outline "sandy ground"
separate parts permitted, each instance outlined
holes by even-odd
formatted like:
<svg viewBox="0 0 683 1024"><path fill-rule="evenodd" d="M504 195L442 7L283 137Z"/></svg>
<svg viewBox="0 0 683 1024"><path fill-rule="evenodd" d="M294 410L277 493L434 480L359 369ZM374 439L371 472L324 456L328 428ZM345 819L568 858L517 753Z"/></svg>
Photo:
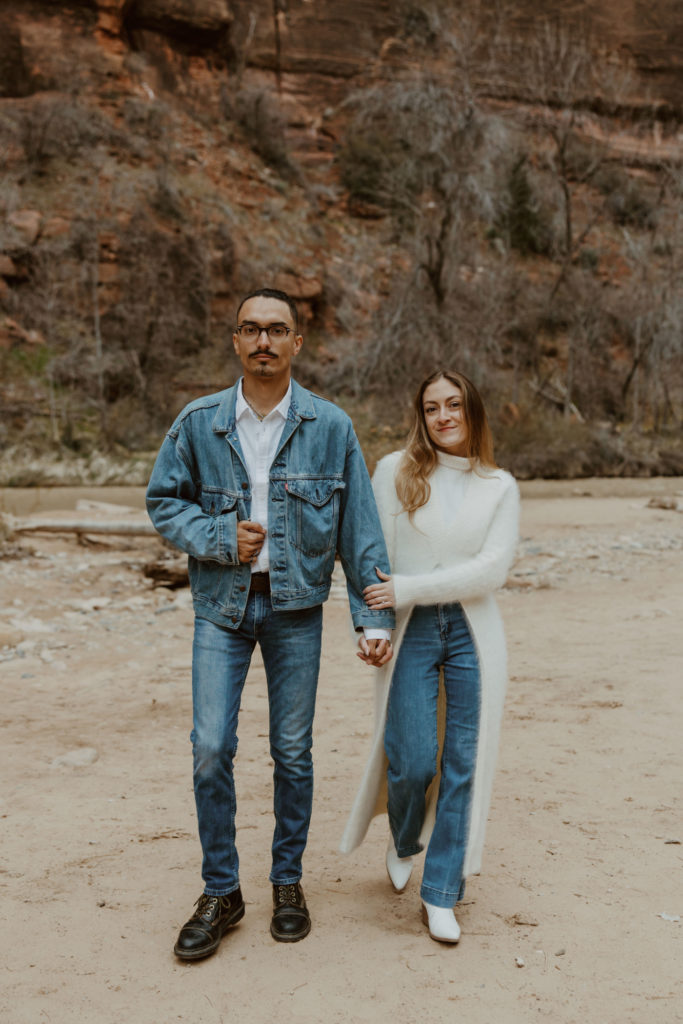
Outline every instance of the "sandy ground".
<svg viewBox="0 0 683 1024"><path fill-rule="evenodd" d="M680 481L596 482L525 486L520 556L500 600L509 635L511 682L482 876L471 879L458 915L464 934L457 948L430 941L419 915L418 871L403 896L393 895L383 868L386 822L377 818L361 850L346 858L335 851L363 764L371 731L371 671L356 660L349 639L343 587L325 607L325 640L316 729L316 800L303 880L314 924L307 940L287 947L270 938L269 844L273 826L263 670L255 660L245 691L238 762L238 837L247 914L210 960L187 966L172 957L174 938L201 890L191 782L189 670L192 615L186 591L151 590L140 566L161 549L153 539L101 541L99 546L62 536L31 535L0 566L0 659L2 710L0 1018L12 1024L278 1022L462 1022L466 1024L646 1024L683 1021L683 869L681 648L683 517L679 511L647 508L650 495L681 492ZM53 505L74 495L52 492ZM120 493L139 504L140 492Z"/></svg>

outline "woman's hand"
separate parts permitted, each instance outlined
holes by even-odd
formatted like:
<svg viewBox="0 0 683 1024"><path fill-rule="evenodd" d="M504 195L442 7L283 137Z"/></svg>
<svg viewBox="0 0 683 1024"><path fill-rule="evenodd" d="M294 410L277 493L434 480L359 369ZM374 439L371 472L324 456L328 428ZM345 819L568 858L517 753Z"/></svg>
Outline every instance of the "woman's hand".
<svg viewBox="0 0 683 1024"><path fill-rule="evenodd" d="M390 661L393 656L393 647L390 640L380 639L376 639L368 641L362 632L358 642L359 649L356 653L359 658L366 664L376 667L380 667Z"/></svg>
<svg viewBox="0 0 683 1024"><path fill-rule="evenodd" d="M379 579L384 581L378 584L373 584L365 588L363 592L363 596L369 608L376 610L395 607L395 599L394 588L391 576L384 573L378 568L376 568L376 573Z"/></svg>

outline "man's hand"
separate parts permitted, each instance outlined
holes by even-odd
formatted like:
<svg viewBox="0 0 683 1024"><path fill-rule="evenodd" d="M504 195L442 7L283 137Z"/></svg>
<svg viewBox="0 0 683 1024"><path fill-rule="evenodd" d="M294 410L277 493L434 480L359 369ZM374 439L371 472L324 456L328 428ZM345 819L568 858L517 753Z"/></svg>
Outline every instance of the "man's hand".
<svg viewBox="0 0 683 1024"><path fill-rule="evenodd" d="M368 640L362 633L359 639L359 650L356 655L365 663L375 667L379 667L390 661L393 656L393 647L390 641L383 639L372 639Z"/></svg>
<svg viewBox="0 0 683 1024"><path fill-rule="evenodd" d="M265 540L266 530L258 523L245 520L237 523L237 531L238 559L240 563L250 563L256 560Z"/></svg>

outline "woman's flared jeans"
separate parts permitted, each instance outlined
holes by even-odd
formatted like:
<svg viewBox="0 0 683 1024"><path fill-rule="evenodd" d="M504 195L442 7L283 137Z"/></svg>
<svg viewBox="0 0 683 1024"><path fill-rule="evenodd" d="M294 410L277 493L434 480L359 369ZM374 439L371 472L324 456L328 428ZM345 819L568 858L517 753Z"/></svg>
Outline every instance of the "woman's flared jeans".
<svg viewBox="0 0 683 1024"><path fill-rule="evenodd" d="M270 753L274 764L274 829L270 881L274 884L296 883L302 876L302 857L306 844L312 808L313 789L312 732L321 649L322 606L293 611L274 611L268 594L251 594L242 623L237 630L229 630L202 618L196 618L193 649L193 777L199 832L203 853L202 873L207 895L225 895L239 887L239 863L235 840L236 805L233 764L237 748L237 725L242 692L255 644L260 646L266 674L269 704Z"/></svg>
<svg viewBox="0 0 683 1024"><path fill-rule="evenodd" d="M427 789L436 774L438 753L437 710L440 672L442 668L446 702L445 734L441 759L441 775L434 828L427 848L420 897L429 904L451 908L464 893L463 867L468 836L472 792L478 740L480 703L480 674L476 649L460 603L415 607L407 626L393 671L384 744L388 759L388 814L398 857L412 856L422 849L419 839L425 815Z"/></svg>

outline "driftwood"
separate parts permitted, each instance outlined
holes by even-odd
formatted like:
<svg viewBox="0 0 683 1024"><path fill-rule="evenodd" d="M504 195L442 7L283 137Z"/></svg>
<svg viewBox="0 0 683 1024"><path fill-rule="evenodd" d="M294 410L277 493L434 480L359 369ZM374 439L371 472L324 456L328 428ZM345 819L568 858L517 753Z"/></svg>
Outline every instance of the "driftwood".
<svg viewBox="0 0 683 1024"><path fill-rule="evenodd" d="M45 532L50 533L61 533L123 535L156 536L156 532L152 524L143 521L135 522L111 522L87 520L57 519L46 519L42 520L15 520L8 523L11 533Z"/></svg>
<svg viewBox="0 0 683 1024"><path fill-rule="evenodd" d="M146 563L143 568L144 575L153 581L154 587L162 586L173 590L190 585L186 558L177 558L175 559L164 559Z"/></svg>
<svg viewBox="0 0 683 1024"><path fill-rule="evenodd" d="M673 496L666 497L662 496L660 497L654 497L650 499L646 507L657 509L677 511L683 511L683 500Z"/></svg>

